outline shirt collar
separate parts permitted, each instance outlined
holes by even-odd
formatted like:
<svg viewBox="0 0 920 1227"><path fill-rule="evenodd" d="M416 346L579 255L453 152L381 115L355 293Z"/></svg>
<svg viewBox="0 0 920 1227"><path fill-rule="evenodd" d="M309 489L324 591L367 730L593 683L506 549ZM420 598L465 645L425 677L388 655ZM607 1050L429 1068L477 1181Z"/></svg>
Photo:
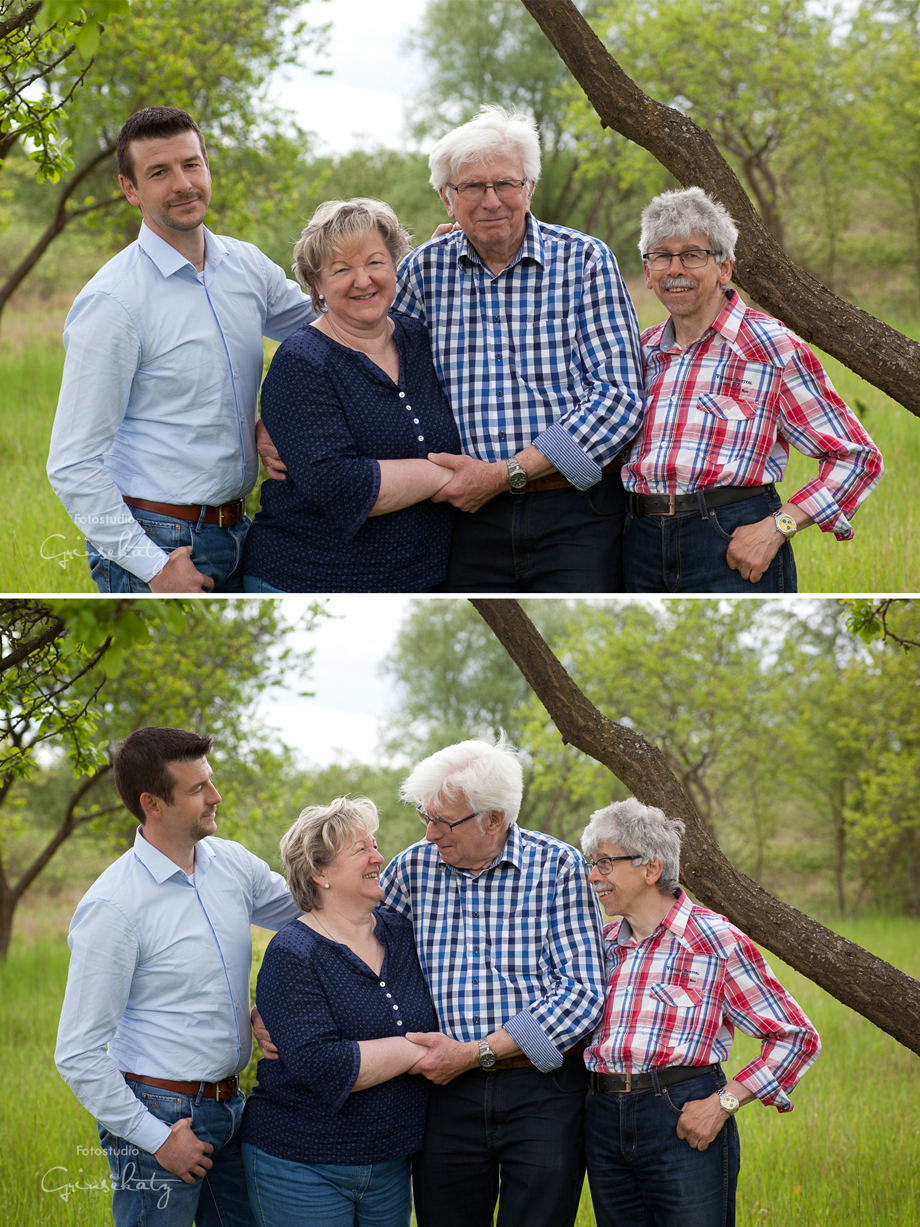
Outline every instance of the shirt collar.
<svg viewBox="0 0 920 1227"><path fill-rule="evenodd" d="M137 241L142 250L150 257L162 276L169 277L184 267L194 267L189 260L142 222ZM221 237L213 234L205 227L205 266L211 265L215 269L227 254L229 250Z"/></svg>
<svg viewBox="0 0 920 1227"><path fill-rule="evenodd" d="M684 891L680 889L672 907L650 936L662 929L669 929L679 940L683 941L687 925L691 915L692 904ZM621 946L625 946L634 940L631 925L623 918L611 922L609 926L605 926L605 937Z"/></svg>
<svg viewBox="0 0 920 1227"><path fill-rule="evenodd" d="M696 344L712 335L719 334L735 348L746 308L738 293L730 288L724 291L726 301L716 318L698 340ZM669 315L668 319L662 323L657 339L651 337L651 344L661 352L668 352L675 346L676 342L673 318Z"/></svg>
<svg viewBox="0 0 920 1227"><path fill-rule="evenodd" d="M513 258L505 268L510 268L525 259L532 260L544 267L544 247L539 225L532 213L528 212L526 216L526 226L524 238L520 247ZM460 245L459 258L464 258L473 263L486 267L481 257L464 233Z"/></svg>
<svg viewBox="0 0 920 1227"><path fill-rule="evenodd" d="M151 874L155 881L160 884L177 874L187 877L183 870L145 838L139 825L136 832L134 847L134 853ZM203 869L213 857L214 853L210 846L208 839L198 841L195 850L195 870Z"/></svg>

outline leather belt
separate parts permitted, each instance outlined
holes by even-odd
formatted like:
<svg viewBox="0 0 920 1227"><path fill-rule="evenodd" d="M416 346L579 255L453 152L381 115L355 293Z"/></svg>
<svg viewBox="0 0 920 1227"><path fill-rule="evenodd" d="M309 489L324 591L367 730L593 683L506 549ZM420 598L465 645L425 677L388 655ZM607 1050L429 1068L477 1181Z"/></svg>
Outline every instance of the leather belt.
<svg viewBox="0 0 920 1227"><path fill-rule="evenodd" d="M239 1077L235 1076L216 1083L195 1081L178 1081L156 1078L125 1072L123 1076L127 1080L195 1097L201 1092L203 1097L224 1100L235 1097L239 1092Z"/></svg>
<svg viewBox="0 0 920 1227"><path fill-rule="evenodd" d="M700 499L701 495L706 509L729 505L773 490L771 484L749 487L715 487L708 490L684 494L647 494L629 493L629 509L635 513L647 515L672 516L681 513L700 513Z"/></svg>
<svg viewBox="0 0 920 1227"><path fill-rule="evenodd" d="M201 515L202 505L191 505L185 506L160 503L131 497L123 496L123 500L128 506L166 516L170 516L188 521L198 521ZM245 518L245 501L243 498L218 506L205 506L204 524L217 524L220 528L229 528Z"/></svg>
<svg viewBox="0 0 920 1227"><path fill-rule="evenodd" d="M501 1070L528 1068L536 1068L531 1060L526 1055L521 1054L499 1060L488 1070L482 1071L489 1073ZM574 1056L580 1056L584 1051L587 1045L587 1039L579 1042L563 1054L564 1059Z"/></svg>
<svg viewBox="0 0 920 1227"><path fill-rule="evenodd" d="M529 480L523 493L534 493L549 490L568 488L574 488L572 483L560 473L556 472L542 477ZM618 456L614 461L610 462L602 468L602 479L618 471L622 466L622 462Z"/></svg>
<svg viewBox="0 0 920 1227"><path fill-rule="evenodd" d="M592 1090L613 1093L629 1093L633 1091L650 1089L655 1086L651 1072L641 1073L606 1074L588 1071L588 1084ZM684 1066L665 1067L654 1071L659 1086L665 1086L692 1079L711 1072L716 1072L719 1068L717 1064L711 1064L704 1067Z"/></svg>

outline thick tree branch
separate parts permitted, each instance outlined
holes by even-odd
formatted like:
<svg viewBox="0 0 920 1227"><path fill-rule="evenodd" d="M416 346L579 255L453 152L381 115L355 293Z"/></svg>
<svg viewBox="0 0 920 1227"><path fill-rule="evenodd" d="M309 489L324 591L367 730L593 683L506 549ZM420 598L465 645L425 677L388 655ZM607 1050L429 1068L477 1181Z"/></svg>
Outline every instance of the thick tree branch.
<svg viewBox="0 0 920 1227"><path fill-rule="evenodd" d="M686 823L687 831L683 844L681 880L703 904L725 915L754 939L915 1053L920 1054L920 983L777 898L739 871L725 856L669 768L661 752L636 733L605 717L580 691L517 602L511 599L474 599L473 604L512 657L561 733L562 739L608 768L644 803L653 804Z"/></svg>
<svg viewBox="0 0 920 1227"><path fill-rule="evenodd" d="M522 0L581 86L603 123L652 153L684 186L698 185L723 202L738 223L740 232L734 281L758 303L807 340L827 352L916 415L920 416L920 344L836 295L789 259L764 225L730 166L723 158L711 136L683 114L650 98L623 72L571 0Z"/></svg>

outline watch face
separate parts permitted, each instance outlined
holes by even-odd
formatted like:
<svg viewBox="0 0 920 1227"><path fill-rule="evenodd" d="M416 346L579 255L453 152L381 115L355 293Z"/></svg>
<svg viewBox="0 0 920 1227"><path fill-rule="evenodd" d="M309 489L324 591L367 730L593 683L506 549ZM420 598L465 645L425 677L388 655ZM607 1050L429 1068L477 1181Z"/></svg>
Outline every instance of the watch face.
<svg viewBox="0 0 920 1227"><path fill-rule="evenodd" d="M496 1056L490 1052L480 1055L479 1060L481 1067L485 1069L492 1068L496 1063Z"/></svg>
<svg viewBox="0 0 920 1227"><path fill-rule="evenodd" d="M509 475L509 484L512 489L522 489L527 485L528 477L525 471L512 470Z"/></svg>
<svg viewBox="0 0 920 1227"><path fill-rule="evenodd" d="M724 1110L730 1113L737 1111L740 1105L738 1098L730 1091L724 1090L719 1093L720 1103Z"/></svg>
<svg viewBox="0 0 920 1227"><path fill-rule="evenodd" d="M783 513L774 517L778 530L786 536L790 536L795 534L797 530L795 519L788 513Z"/></svg>

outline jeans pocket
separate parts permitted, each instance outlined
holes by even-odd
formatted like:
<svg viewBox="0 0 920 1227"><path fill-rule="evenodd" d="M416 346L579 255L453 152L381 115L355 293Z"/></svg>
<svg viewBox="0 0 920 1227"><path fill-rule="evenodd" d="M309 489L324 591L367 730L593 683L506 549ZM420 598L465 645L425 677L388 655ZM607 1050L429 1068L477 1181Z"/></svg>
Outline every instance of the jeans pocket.
<svg viewBox="0 0 920 1227"><path fill-rule="evenodd" d="M182 544L183 528L187 534L189 530L185 524L181 525L174 520L161 519L153 520L135 517L138 524L150 539L164 550L172 551Z"/></svg>
<svg viewBox="0 0 920 1227"><path fill-rule="evenodd" d="M190 1103L188 1097L184 1096L171 1095L166 1092L143 1092L137 1096L148 1111L159 1120L172 1125L177 1121L191 1116Z"/></svg>
<svg viewBox="0 0 920 1227"><path fill-rule="evenodd" d="M680 1108L674 1104L667 1089L662 1087L661 1096L664 1102L671 1112L680 1117L682 1110L682 1105Z"/></svg>
<svg viewBox="0 0 920 1227"><path fill-rule="evenodd" d="M711 510L707 518L709 523L724 541L730 541L732 537L732 532L725 530L719 521L716 510Z"/></svg>

